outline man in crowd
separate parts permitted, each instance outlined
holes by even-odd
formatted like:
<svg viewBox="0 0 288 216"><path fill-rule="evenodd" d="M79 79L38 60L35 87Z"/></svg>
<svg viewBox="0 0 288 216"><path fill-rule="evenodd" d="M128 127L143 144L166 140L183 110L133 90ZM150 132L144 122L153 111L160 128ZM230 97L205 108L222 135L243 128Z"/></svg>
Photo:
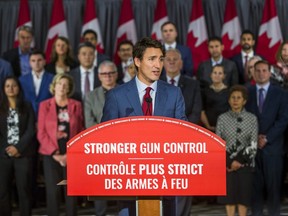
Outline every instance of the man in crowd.
<svg viewBox="0 0 288 216"><path fill-rule="evenodd" d="M124 40L120 42L118 46L118 50L117 53L121 61L121 62L118 66L117 64L118 76L117 83L120 84L121 84L125 83L129 81L133 78L128 72L128 68L131 62L133 49L133 43L129 40Z"/></svg>
<svg viewBox="0 0 288 216"><path fill-rule="evenodd" d="M94 66L95 50L95 46L89 42L84 42L79 45L78 50L78 58L80 65L80 66L70 71L70 75L73 77L75 86L75 91L72 97L77 100L82 101L84 98L85 94L93 90L101 85L98 75L97 67Z"/></svg>
<svg viewBox="0 0 288 216"><path fill-rule="evenodd" d="M181 74L181 70L183 63L181 57L181 53L176 49L171 49L166 51L166 55L164 61L164 67L167 75L162 75L161 79L173 85L180 87L184 98L185 104L185 112L189 122L197 124L199 122L201 113L202 105L200 87L198 81L192 79L192 78L185 75ZM189 216L191 208L192 200L192 196L177 196L176 199L177 216Z"/></svg>
<svg viewBox="0 0 288 216"><path fill-rule="evenodd" d="M32 51L31 46L33 39L33 31L31 27L29 26L21 26L18 31L18 36L19 46L10 50L6 51L3 55L3 59L11 63L14 73L14 75L18 77L22 75L25 75L31 72L31 68L29 62L29 55Z"/></svg>
<svg viewBox="0 0 288 216"><path fill-rule="evenodd" d="M231 60L234 61L237 67L238 72L239 76L239 84L243 84L248 81L249 81L248 68L248 62L254 55L255 54L253 48L254 50L255 41L253 33L249 30L244 30L241 35L240 40L241 49L241 53L238 54L232 57Z"/></svg>
<svg viewBox="0 0 288 216"><path fill-rule="evenodd" d="M256 85L249 88L249 97L246 106L247 111L251 112L257 116L259 128L258 143L258 148L255 160L255 173L253 185L252 210L252 216L262 216L263 213L265 193L267 196L268 215L280 215L280 208L281 186L283 164L284 148L284 132L288 122L287 97L287 93L278 87L270 83L271 69L268 62L261 60L255 63L254 78L256 82Z"/></svg>
<svg viewBox="0 0 288 216"><path fill-rule="evenodd" d="M182 70L181 68L181 73L189 76L193 76L193 68L192 55L191 51L187 46L181 45L175 41L178 35L176 25L173 23L169 21L168 21L164 23L163 23L161 27L162 38L163 40L165 50L174 49L178 49L180 52L182 57L183 65Z"/></svg>
<svg viewBox="0 0 288 216"><path fill-rule="evenodd" d="M185 120L187 120L185 113L185 106L183 97L180 89L163 81L159 80L163 66L163 60L165 56L165 51L162 45L159 41L148 38L143 38L135 44L133 51L133 57L137 72L135 78L128 82L107 92L103 113L102 122L123 117L148 115L163 116ZM164 196L163 207L164 215L176 216L175 200L174 197L165 198ZM129 210L129 216L134 216L136 213L135 201L125 201L122 206L122 211Z"/></svg>
<svg viewBox="0 0 288 216"><path fill-rule="evenodd" d="M94 30L90 29L87 29L83 34L83 38L85 42L90 42L93 46L94 44L95 50L95 55L93 64L95 68L96 72L98 69L97 70L99 64L100 66L100 63L106 60L110 60L110 58L104 54L98 52L96 48L97 48L98 39L98 35L97 34Z"/></svg>
<svg viewBox="0 0 288 216"><path fill-rule="evenodd" d="M10 63L5 60L1 58L0 59L0 89L2 89L2 83L7 76L12 75L13 75L13 70Z"/></svg>
<svg viewBox="0 0 288 216"><path fill-rule="evenodd" d="M197 78L200 82L201 89L212 84L212 82L210 76L212 69L213 66L219 64L223 66L224 67L225 75L224 83L229 87L235 84L238 84L238 73L237 68L234 62L223 57L222 55L223 49L224 51L224 46L222 42L222 39L218 37L213 37L208 40L208 49L211 56L211 59L209 59L201 63L199 66L197 74Z"/></svg>

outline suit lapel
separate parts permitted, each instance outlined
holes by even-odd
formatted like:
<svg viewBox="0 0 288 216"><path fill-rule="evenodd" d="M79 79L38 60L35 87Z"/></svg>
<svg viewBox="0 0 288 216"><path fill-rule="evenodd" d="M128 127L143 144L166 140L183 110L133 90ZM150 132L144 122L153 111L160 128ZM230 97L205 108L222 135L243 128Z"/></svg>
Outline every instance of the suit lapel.
<svg viewBox="0 0 288 216"><path fill-rule="evenodd" d="M47 72L44 72L41 83L39 93L37 97L37 99L42 98L42 95L45 89L46 91L47 87L49 90L49 83L47 83L48 81L47 76Z"/></svg>
<svg viewBox="0 0 288 216"><path fill-rule="evenodd" d="M34 84L32 73L32 71L29 75L28 80L29 78L29 83L30 83L28 87L29 89L28 93L29 92L30 92L29 95L30 93L29 97L33 99L33 100L36 99L36 94Z"/></svg>
<svg viewBox="0 0 288 216"><path fill-rule="evenodd" d="M140 102L139 96L138 94L138 90L136 85L136 81L135 78L128 83L127 84L127 93L126 95L128 100L130 104L133 109L136 116L142 116L143 114L142 108Z"/></svg>
<svg viewBox="0 0 288 216"><path fill-rule="evenodd" d="M154 114L156 116L163 116L163 112L165 109L165 107L168 95L167 96L166 86L164 85L159 81L158 81L157 85L157 90L155 99Z"/></svg>

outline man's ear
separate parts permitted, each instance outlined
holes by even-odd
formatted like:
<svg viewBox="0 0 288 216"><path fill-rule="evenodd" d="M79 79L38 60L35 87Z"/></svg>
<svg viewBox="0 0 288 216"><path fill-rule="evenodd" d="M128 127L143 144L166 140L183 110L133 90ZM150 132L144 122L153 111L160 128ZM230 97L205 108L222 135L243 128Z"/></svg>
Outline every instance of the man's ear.
<svg viewBox="0 0 288 216"><path fill-rule="evenodd" d="M139 69L141 62L141 60L139 58L135 57L134 59L134 63Z"/></svg>

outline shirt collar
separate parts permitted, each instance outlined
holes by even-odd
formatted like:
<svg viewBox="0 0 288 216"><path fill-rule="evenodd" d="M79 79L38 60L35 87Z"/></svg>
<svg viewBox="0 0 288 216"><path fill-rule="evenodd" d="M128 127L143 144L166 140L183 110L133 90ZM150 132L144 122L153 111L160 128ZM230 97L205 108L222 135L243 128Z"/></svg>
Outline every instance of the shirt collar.
<svg viewBox="0 0 288 216"><path fill-rule="evenodd" d="M135 76L136 86L137 86L138 94L146 90L147 87L151 87L153 91L155 91L156 93L157 89L157 83L158 81L153 82L150 86L148 86L139 80L137 76Z"/></svg>
<svg viewBox="0 0 288 216"><path fill-rule="evenodd" d="M44 74L44 70L42 70L39 74L38 72L36 76L36 72L32 70L32 72L31 72L33 76L38 77L40 78L38 79L42 79L42 78Z"/></svg>
<svg viewBox="0 0 288 216"><path fill-rule="evenodd" d="M265 92L267 92L270 85L270 82L267 83L263 85L256 84L257 91L260 91L258 90L262 88L263 89L264 89Z"/></svg>
<svg viewBox="0 0 288 216"><path fill-rule="evenodd" d="M243 57L244 59L246 55L248 55L248 59L252 58L254 55L254 51L252 50L251 52L247 53L242 50L241 53L241 54Z"/></svg>
<svg viewBox="0 0 288 216"><path fill-rule="evenodd" d="M169 50L169 48L176 49L176 42L171 43L173 44L168 44L164 43L165 49L165 50Z"/></svg>
<svg viewBox="0 0 288 216"><path fill-rule="evenodd" d="M177 85L178 86L179 81L181 73L180 75L180 73L173 78L175 82ZM173 79L166 74L168 84L169 83L171 83L170 80Z"/></svg>
<svg viewBox="0 0 288 216"><path fill-rule="evenodd" d="M80 67L80 72L81 74L85 74L85 72L88 72L86 71L93 73L94 66L93 66L89 69L88 70L81 66Z"/></svg>
<svg viewBox="0 0 288 216"><path fill-rule="evenodd" d="M221 64L223 60L223 56L222 55L218 61L215 61L212 57L211 60L213 66L217 64Z"/></svg>

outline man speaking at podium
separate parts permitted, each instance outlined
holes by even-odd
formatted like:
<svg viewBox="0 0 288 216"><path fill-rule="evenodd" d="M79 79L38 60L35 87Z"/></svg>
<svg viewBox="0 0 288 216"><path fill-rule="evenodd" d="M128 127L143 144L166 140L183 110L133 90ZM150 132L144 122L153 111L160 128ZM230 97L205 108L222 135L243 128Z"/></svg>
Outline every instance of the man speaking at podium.
<svg viewBox="0 0 288 216"><path fill-rule="evenodd" d="M157 116L162 116L184 120L187 120L185 113L185 106L183 97L180 88L174 86L163 81L159 80L163 66L163 62L165 55L165 51L162 45L159 41L146 37L136 43L133 49L133 58L137 73L134 79L122 85L107 92L103 113L102 122L123 117L150 115ZM175 197L164 197L163 202L163 216L176 216ZM125 201L121 207L129 209L129 216L133 216L136 215L135 201Z"/></svg>

